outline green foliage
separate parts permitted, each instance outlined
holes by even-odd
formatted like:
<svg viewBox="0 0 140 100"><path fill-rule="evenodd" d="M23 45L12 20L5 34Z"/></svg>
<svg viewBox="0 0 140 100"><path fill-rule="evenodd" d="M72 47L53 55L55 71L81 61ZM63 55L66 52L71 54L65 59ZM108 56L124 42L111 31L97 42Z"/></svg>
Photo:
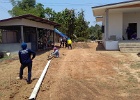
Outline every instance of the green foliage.
<svg viewBox="0 0 140 100"><path fill-rule="evenodd" d="M51 21L55 21L56 18L59 18L55 16L57 15L55 14L57 13L50 8L48 6L45 10L45 18L46 18Z"/></svg>
<svg viewBox="0 0 140 100"><path fill-rule="evenodd" d="M74 10L70 9L72 10L66 9L62 12L64 16L63 17L64 22L63 20L64 24L63 22L63 30L65 27L65 32L67 33L68 37L72 38L73 37L75 26L74 28L75 20L75 14Z"/></svg>
<svg viewBox="0 0 140 100"><path fill-rule="evenodd" d="M88 25L89 23L85 21L84 15L84 11L82 9L80 13L79 11L78 14L76 18L75 26L75 30L76 29L74 33L75 33L77 37L81 37L88 38Z"/></svg>
<svg viewBox="0 0 140 100"><path fill-rule="evenodd" d="M96 24L95 26L91 26L88 30L89 34L89 39L93 40L97 40L95 39L100 40L102 39L102 37L101 26L100 26Z"/></svg>
<svg viewBox="0 0 140 100"><path fill-rule="evenodd" d="M134 69L138 70L136 69L140 69L140 63L134 63L130 65L130 68Z"/></svg>
<svg viewBox="0 0 140 100"><path fill-rule="evenodd" d="M44 18L45 16L45 12L43 7L45 6L40 3L36 4L35 1L36 0L26 0L18 1L16 2L15 0L11 0L11 2L13 6L12 10L10 10L8 11L11 16L18 16L26 14L30 14L40 17Z"/></svg>
<svg viewBox="0 0 140 100"><path fill-rule="evenodd" d="M133 83L137 83L138 82L136 78L132 75L130 75L127 80L127 81L131 83L132 82Z"/></svg>
<svg viewBox="0 0 140 100"><path fill-rule="evenodd" d="M77 37L81 37L88 38L88 26L89 22L86 22L84 16L84 12L82 9L80 13L79 11L77 15L75 12L75 10L71 9L67 9L66 7L66 9L62 11L57 13L50 8L46 8L45 11L46 18L49 20L54 21L61 24L61 27L58 29L67 35L69 37L73 39L76 37L73 35L74 33Z"/></svg>
<svg viewBox="0 0 140 100"><path fill-rule="evenodd" d="M74 41L79 42L85 42L87 39L83 37L79 37Z"/></svg>
<svg viewBox="0 0 140 100"><path fill-rule="evenodd" d="M139 79L140 77L140 72L137 72Z"/></svg>
<svg viewBox="0 0 140 100"><path fill-rule="evenodd" d="M12 10L7 11L13 16L17 16L27 14L31 14L39 17L49 19L47 20L53 21L57 23L61 24L61 27L57 28L62 32L66 34L66 35L72 39L74 39L79 38L79 41L85 41L85 39L99 39L103 38L100 36L102 35L101 31L101 27L98 25L93 26L89 27L89 22L88 22L85 20L84 11L82 10L76 13L74 9L67 9L67 8L60 12L56 12L52 9L48 7L47 6L44 10L44 5L40 3L36 4L36 1L34 0L23 0L19 1L15 0L11 0L11 2L13 6ZM83 38L82 40L81 38L82 36Z"/></svg>
<svg viewBox="0 0 140 100"><path fill-rule="evenodd" d="M21 0L23 1L18 1L18 4L20 8L24 10L24 9L28 9L28 7L33 8L35 7L36 2L35 1L37 0Z"/></svg>

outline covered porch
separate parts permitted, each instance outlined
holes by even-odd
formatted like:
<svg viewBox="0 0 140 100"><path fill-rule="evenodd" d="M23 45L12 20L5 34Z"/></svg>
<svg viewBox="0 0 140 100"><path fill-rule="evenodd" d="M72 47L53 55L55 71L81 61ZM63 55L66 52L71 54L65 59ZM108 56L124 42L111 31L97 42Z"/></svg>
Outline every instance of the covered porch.
<svg viewBox="0 0 140 100"><path fill-rule="evenodd" d="M94 16L96 17L96 21L98 22L102 22L103 42L104 46L106 50L118 50L122 51L122 47L120 50L120 44L123 43L123 44L126 43L126 44L131 43L135 45L135 43L139 42L140 38L140 1L126 1L128 2L123 2L111 4L101 6L93 7L92 6ZM137 37L134 39L135 38L128 39L128 37L126 31L128 26L131 26L133 28L134 32L135 33ZM133 49L133 46L132 47Z"/></svg>

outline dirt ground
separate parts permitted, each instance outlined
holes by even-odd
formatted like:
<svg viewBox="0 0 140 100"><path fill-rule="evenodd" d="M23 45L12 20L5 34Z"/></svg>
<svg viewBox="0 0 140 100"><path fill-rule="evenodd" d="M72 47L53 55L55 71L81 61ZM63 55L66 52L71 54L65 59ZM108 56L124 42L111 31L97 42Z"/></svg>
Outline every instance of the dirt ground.
<svg viewBox="0 0 140 100"><path fill-rule="evenodd" d="M37 96L36 100L140 100L140 57L138 57L136 53L122 53L118 51L105 51L102 46L95 43L73 43L73 49L69 50L65 48L60 48L60 58L54 58L51 62L48 70L46 74ZM37 57L33 60L32 79L32 84L26 84L27 74L27 67L24 71L24 79L20 80L16 79L18 77L20 64L17 56L5 59L0 59L0 100L27 100L30 96L36 83L38 80L44 68L47 63L47 56L52 51L41 51L37 53Z"/></svg>

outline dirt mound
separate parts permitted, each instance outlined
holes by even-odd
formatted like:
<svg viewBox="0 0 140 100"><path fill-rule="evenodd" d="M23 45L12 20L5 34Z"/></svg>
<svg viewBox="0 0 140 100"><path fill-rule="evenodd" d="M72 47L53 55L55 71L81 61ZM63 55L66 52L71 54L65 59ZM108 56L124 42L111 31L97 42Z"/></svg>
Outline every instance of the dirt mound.
<svg viewBox="0 0 140 100"><path fill-rule="evenodd" d="M83 42L76 42L78 43L73 43L72 46L74 48L78 48L81 49L79 48L83 49L90 48L88 44Z"/></svg>

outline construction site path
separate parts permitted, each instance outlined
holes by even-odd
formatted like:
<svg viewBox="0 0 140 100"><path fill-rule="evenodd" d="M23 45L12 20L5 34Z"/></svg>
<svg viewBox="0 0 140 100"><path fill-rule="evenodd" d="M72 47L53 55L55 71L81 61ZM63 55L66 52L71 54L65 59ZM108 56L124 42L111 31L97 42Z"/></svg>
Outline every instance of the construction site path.
<svg viewBox="0 0 140 100"><path fill-rule="evenodd" d="M101 44L93 43L73 43L73 49L69 50L66 48L59 48L60 54L60 58L54 58L51 62L47 72L37 95L36 100L140 100L140 67L134 67L139 64L140 58L134 53L122 53L119 51L105 51ZM0 61L0 74L1 72L0 79L0 100L27 100L29 97L44 68L47 63L47 57L51 51L47 52L43 51L38 53L37 57L33 60L33 67L32 84L26 84L27 74L27 69L24 70L24 80L17 80L16 78L18 75L20 64L18 58L19 57L15 57L7 60Z"/></svg>

